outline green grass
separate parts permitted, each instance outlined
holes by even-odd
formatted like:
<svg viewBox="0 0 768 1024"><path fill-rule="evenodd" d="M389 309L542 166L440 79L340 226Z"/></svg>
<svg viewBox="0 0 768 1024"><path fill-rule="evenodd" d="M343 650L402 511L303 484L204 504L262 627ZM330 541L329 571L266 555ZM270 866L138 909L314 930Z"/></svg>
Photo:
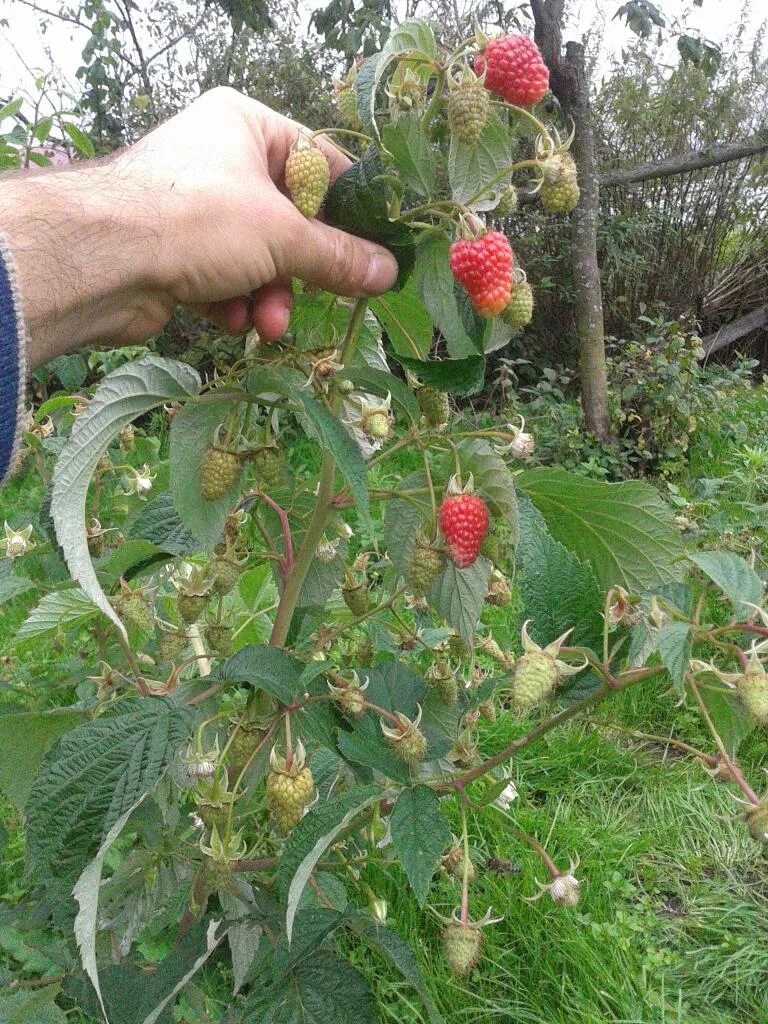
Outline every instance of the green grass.
<svg viewBox="0 0 768 1024"><path fill-rule="evenodd" d="M389 902L389 923L412 945L434 999L449 1024L768 1024L768 857L737 819L732 789L710 780L696 760L619 732L575 720L519 754L511 769L520 794L509 810L518 826L541 840L562 868L578 853L582 900L574 911L555 906L547 896L529 903L545 873L534 853L511 835L508 821L493 808L470 813L471 843L479 877L471 895L471 915L480 917L489 905L504 920L487 929L482 961L466 980L449 976L441 954L441 924L432 911L416 905L400 868L387 862L366 869L365 881ZM743 444L759 444L768 424L768 398L763 388L724 402L721 421L703 425L691 449L689 471L676 480L677 495L700 525L704 546L718 542L724 522L739 547L764 538L759 515L745 506L733 474L743 469ZM713 747L695 711L679 706L665 683L655 682L623 693L592 711L592 718L635 730L680 737L708 751ZM367 951L349 945L348 954L371 979L377 994L382 1024L421 1024L427 1020L415 992ZM3 699L55 702L71 699L71 689L38 691L34 680L62 656L49 643L13 659L2 671ZM226 978L217 967L202 972L177 1015L186 1024L219 1020L227 1001ZM6 804L0 809L9 837L0 871L0 908L16 904L24 892L22 834L17 817ZM26 475L0 493L0 522L38 524L42 487ZM742 745L739 758L752 785L761 790L768 758L765 734L755 730ZM502 645L516 645L520 613L516 603L504 609L488 609L487 622ZM1 608L0 650L6 649L33 599L24 594ZM509 714L481 732L484 750L496 751L526 727ZM447 916L459 900L458 885L439 877L429 898L432 909ZM34 976L12 952L0 946L0 964L18 977ZM486 868L489 856L514 862L520 870L500 876ZM727 480L709 501L702 478ZM418 466L409 455L397 465L397 476ZM390 486L395 478L390 470L377 474L377 486Z"/></svg>

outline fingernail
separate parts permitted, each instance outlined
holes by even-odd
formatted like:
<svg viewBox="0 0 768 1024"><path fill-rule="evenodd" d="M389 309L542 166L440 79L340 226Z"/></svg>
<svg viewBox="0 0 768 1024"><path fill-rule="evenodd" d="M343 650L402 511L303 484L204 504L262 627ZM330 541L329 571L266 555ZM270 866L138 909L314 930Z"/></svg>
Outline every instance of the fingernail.
<svg viewBox="0 0 768 1024"><path fill-rule="evenodd" d="M393 286L397 278L398 272L397 262L393 256L385 250L379 249L371 252L367 271L363 285L363 294L378 294L386 291Z"/></svg>

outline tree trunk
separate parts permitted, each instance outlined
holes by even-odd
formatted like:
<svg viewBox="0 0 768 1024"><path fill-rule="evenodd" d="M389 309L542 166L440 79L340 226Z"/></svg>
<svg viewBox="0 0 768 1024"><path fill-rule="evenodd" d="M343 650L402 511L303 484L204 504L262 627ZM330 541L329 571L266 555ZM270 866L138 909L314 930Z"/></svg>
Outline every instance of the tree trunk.
<svg viewBox="0 0 768 1024"><path fill-rule="evenodd" d="M574 284L574 301L579 343L581 395L586 427L602 441L611 441L602 295L597 256L597 233L599 214L599 187L589 93L583 46L575 42L568 42L563 57L561 27L564 0L531 0L535 23L535 38L550 71L551 86L564 111L574 121L575 131L572 153L578 170L581 198L572 218L572 268Z"/></svg>

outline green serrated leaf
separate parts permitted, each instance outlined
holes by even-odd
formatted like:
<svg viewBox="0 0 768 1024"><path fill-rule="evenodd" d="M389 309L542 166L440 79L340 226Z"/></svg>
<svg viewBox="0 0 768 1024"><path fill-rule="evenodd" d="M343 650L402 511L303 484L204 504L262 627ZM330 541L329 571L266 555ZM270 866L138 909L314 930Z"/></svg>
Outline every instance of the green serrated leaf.
<svg viewBox="0 0 768 1024"><path fill-rule="evenodd" d="M23 102L23 97L18 97L1 107L0 108L0 121L6 118L15 116L21 109Z"/></svg>
<svg viewBox="0 0 768 1024"><path fill-rule="evenodd" d="M528 496L544 518L553 537L584 561L590 562L600 586L606 589L619 584L631 593L651 590L682 577L684 569L680 561L684 553L684 546L670 512L654 488L643 482L608 483L588 479L561 469L539 468L525 471L516 477L517 486Z"/></svg>
<svg viewBox="0 0 768 1024"><path fill-rule="evenodd" d="M432 345L434 330L431 317L420 299L414 280L410 278L400 291L388 293L371 301L370 308L385 330L395 355L421 360L426 358Z"/></svg>
<svg viewBox="0 0 768 1024"><path fill-rule="evenodd" d="M219 663L211 674L211 678L232 682L245 682L265 691L284 704L290 704L302 688L302 673L305 665L284 649L264 644L256 646L249 644L238 651L230 658Z"/></svg>
<svg viewBox="0 0 768 1024"><path fill-rule="evenodd" d="M438 362L424 362L396 355L395 359L404 369L408 369L424 384L458 396L469 396L481 390L485 381L486 360L479 356L473 356L463 359L449 359Z"/></svg>
<svg viewBox="0 0 768 1024"><path fill-rule="evenodd" d="M421 506L403 498L393 498L386 506L384 529L384 541L389 559L402 575L407 575L412 560L414 544L419 527L428 515L428 505ZM426 478L424 472L420 470L401 478L398 489L401 493L426 487Z"/></svg>
<svg viewBox="0 0 768 1024"><path fill-rule="evenodd" d="M734 606L736 612L751 618L755 610L754 606L761 606L764 589L763 582L753 568L740 556L733 552L723 551L703 551L688 554L689 559L719 587Z"/></svg>
<svg viewBox="0 0 768 1024"><path fill-rule="evenodd" d="M94 146L89 137L73 123L64 121L62 125L64 132L68 135L78 152L87 157L92 158L95 154Z"/></svg>
<svg viewBox="0 0 768 1024"><path fill-rule="evenodd" d="M59 629L66 626L81 625L99 613L99 608L79 587L49 592L45 595L23 622L16 633L15 642L17 647L27 646L29 641L35 640L41 636L55 633Z"/></svg>
<svg viewBox="0 0 768 1024"><path fill-rule="evenodd" d="M536 642L542 645L549 643L571 627L574 631L568 643L597 649L602 642L602 616L604 593L597 583L591 565L581 561L547 533L546 528L534 517L527 514L528 499L523 495L524 525L517 554L523 570L520 584L524 608L524 619L530 620L529 633Z"/></svg>
<svg viewBox="0 0 768 1024"><path fill-rule="evenodd" d="M431 1024L445 1024L444 1019L435 1005L419 970L414 954L406 942L392 928L383 928L368 918L353 916L349 923L348 927L374 951L385 957L416 990L421 998L428 1015Z"/></svg>
<svg viewBox="0 0 768 1024"><path fill-rule="evenodd" d="M188 403L173 418L170 435L170 486L174 507L183 525L196 539L203 548L211 550L220 540L226 519L240 493L240 476L236 479L226 493L214 500L203 500L200 484L200 466L207 448L213 443L219 425L227 422L233 410L240 403L230 398L219 400ZM215 399L215 391L209 398Z"/></svg>
<svg viewBox="0 0 768 1024"><path fill-rule="evenodd" d="M337 228L387 247L397 259L400 270L398 281L400 285L404 284L413 267L415 247L412 231L403 222L390 221L387 203L386 173L377 150L372 146L360 159L337 178L329 193L324 206L325 216L328 223Z"/></svg>
<svg viewBox="0 0 768 1024"><path fill-rule="evenodd" d="M735 758L742 740L754 729L754 723L735 690L725 691L715 676L704 675L701 680L711 682L711 686L699 686L698 691L705 705L715 727L730 757Z"/></svg>
<svg viewBox="0 0 768 1024"><path fill-rule="evenodd" d="M33 581L27 578L10 574L0 576L0 605L35 587Z"/></svg>
<svg viewBox="0 0 768 1024"><path fill-rule="evenodd" d="M390 395L395 408L399 409L411 423L418 423L420 416L420 410L417 402L409 388L400 380L389 373L365 367L348 369L339 375L343 378L350 380L358 389L385 398Z"/></svg>
<svg viewBox="0 0 768 1024"><path fill-rule="evenodd" d="M396 123L391 121L383 127L382 136L384 145L394 158L397 171L415 192L426 197L431 196L434 191L437 172L437 149L430 144L422 123L421 114L416 111L409 111L400 115Z"/></svg>
<svg viewBox="0 0 768 1024"><path fill-rule="evenodd" d="M482 356L485 323L481 326L474 322L466 324L460 299L467 296L458 285L450 271L449 261L450 243L447 237L441 234L429 233L420 237L416 250L414 272L414 277L419 294L435 325L445 339L451 359L461 359Z"/></svg>
<svg viewBox="0 0 768 1024"><path fill-rule="evenodd" d="M156 496L145 504L126 529L126 539L143 539L176 556L186 555L198 550L199 545L192 533L184 526L173 505L173 498L169 491Z"/></svg>
<svg viewBox="0 0 768 1024"><path fill-rule="evenodd" d="M84 863L100 844L116 821L164 776L176 752L186 740L188 732L187 712L166 698L149 698L141 700L127 700L119 705L118 712L85 723L66 733L46 755L34 780L26 806L27 822L27 857L30 868L40 876L71 878L81 871Z"/></svg>
<svg viewBox="0 0 768 1024"><path fill-rule="evenodd" d="M425 786L420 785L406 790L398 797L391 815L390 826L393 845L420 905L426 900L431 880L443 854L451 841L451 831L440 809L440 801L436 794Z"/></svg>
<svg viewBox="0 0 768 1024"><path fill-rule="evenodd" d="M0 991L0 1020L5 1024L67 1024L67 1015L54 1003L59 991L59 985L53 984L36 991Z"/></svg>
<svg viewBox="0 0 768 1024"><path fill-rule="evenodd" d="M0 707L0 787L19 810L23 809L39 765L45 754L61 735L82 723L86 717L85 711L74 708L65 708L34 712L18 712Z"/></svg>
<svg viewBox="0 0 768 1024"><path fill-rule="evenodd" d="M475 491L485 499L497 519L501 519L509 529L514 545L519 537L518 520L518 509L514 478L503 459L494 450L490 443L484 439L476 438L462 441L457 446L459 460L465 478L470 473L474 476Z"/></svg>
<svg viewBox="0 0 768 1024"><path fill-rule="evenodd" d="M278 883L287 900L286 923L286 932L290 943L295 916L301 895L319 859L356 816L373 802L382 797L380 787L368 786L345 792L323 804L318 804L305 815L288 837L278 871Z"/></svg>
<svg viewBox="0 0 768 1024"><path fill-rule="evenodd" d="M491 562L481 555L469 568L459 569L450 560L445 569L428 593L428 604L460 633L470 650L474 645L474 636L485 601L489 579L493 567Z"/></svg>
<svg viewBox="0 0 768 1024"><path fill-rule="evenodd" d="M377 1017L376 1003L365 977L342 958L327 950L318 950L310 960L303 961L286 979L255 987L243 1009L242 1024L375 1024Z"/></svg>
<svg viewBox="0 0 768 1024"><path fill-rule="evenodd" d="M356 443L337 418L305 391L292 393L301 406L322 448L332 453L339 471L348 483L359 512L364 520L370 525L370 514L366 463Z"/></svg>
<svg viewBox="0 0 768 1024"><path fill-rule="evenodd" d="M353 766L373 769L387 779L407 785L411 782L409 769L404 762L396 757L383 736L378 719L371 712L353 723L349 730L337 730L336 746L345 759ZM369 775L362 773L361 781L368 781Z"/></svg>
<svg viewBox="0 0 768 1024"><path fill-rule="evenodd" d="M480 140L475 144L469 145L458 140L454 134L451 139L448 162L448 174L453 197L457 201L469 205L471 209L479 211L491 210L496 206L502 193L509 184L509 177L502 177L491 187L484 191L484 186L511 164L511 155L508 129L496 114L490 114Z"/></svg>
<svg viewBox="0 0 768 1024"><path fill-rule="evenodd" d="M77 418L54 470L51 510L57 536L70 572L86 594L110 619L125 638L125 629L103 592L95 573L88 550L85 528L88 486L95 467L104 451L124 426L141 414L164 402L188 397L199 390L200 379L196 371L184 364L149 354L136 362L126 364L109 374L97 389L86 410Z"/></svg>
<svg viewBox="0 0 768 1024"><path fill-rule="evenodd" d="M685 675L691 655L692 641L692 628L688 623L677 621L671 621L664 625L659 631L656 638L656 646L662 661L678 691L682 692Z"/></svg>

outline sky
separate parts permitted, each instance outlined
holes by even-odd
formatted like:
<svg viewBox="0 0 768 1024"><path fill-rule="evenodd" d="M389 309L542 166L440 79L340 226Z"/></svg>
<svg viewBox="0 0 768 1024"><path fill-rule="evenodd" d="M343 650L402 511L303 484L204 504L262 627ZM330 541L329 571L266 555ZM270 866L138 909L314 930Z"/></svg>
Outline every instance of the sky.
<svg viewBox="0 0 768 1024"><path fill-rule="evenodd" d="M43 34L40 16L18 0L0 0L0 23L5 19L8 23L7 27L0 26L0 99L7 99L21 89L34 91L33 78L42 71L49 71L53 64L68 83L75 84L74 73L80 62L80 53L87 37L83 31L74 26L55 23ZM635 38L623 21L614 21L613 17L623 0L574 0L565 38L579 38L597 25L605 26L600 64L608 69L613 58L620 59L621 47ZM687 14L689 29L698 30L702 36L719 44L738 24L741 5L733 0L704 0L700 8L694 6L691 0L654 0L670 22ZM764 0L753 0L747 18L753 33L768 13L759 14L758 8L764 8ZM38 0L42 6L55 11L63 6L63 0ZM321 5L321 0L302 0L302 5L310 8ZM669 60L675 60L674 43L669 52Z"/></svg>

